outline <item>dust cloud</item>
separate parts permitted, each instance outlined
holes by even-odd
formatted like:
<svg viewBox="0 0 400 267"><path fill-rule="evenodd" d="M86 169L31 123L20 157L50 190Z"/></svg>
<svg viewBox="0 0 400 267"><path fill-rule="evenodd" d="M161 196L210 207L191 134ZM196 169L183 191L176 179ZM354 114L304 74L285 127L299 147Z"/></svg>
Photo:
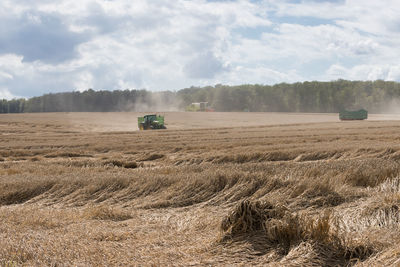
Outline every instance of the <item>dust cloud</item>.
<svg viewBox="0 0 400 267"><path fill-rule="evenodd" d="M382 105L381 107L378 111L377 113L384 114L400 114L400 99L396 98L395 98Z"/></svg>
<svg viewBox="0 0 400 267"><path fill-rule="evenodd" d="M132 102L122 103L117 109L126 112L145 112L149 113L158 112L171 112L184 111L182 102L174 93L170 92L152 92L151 94L147 94L144 98L139 98Z"/></svg>

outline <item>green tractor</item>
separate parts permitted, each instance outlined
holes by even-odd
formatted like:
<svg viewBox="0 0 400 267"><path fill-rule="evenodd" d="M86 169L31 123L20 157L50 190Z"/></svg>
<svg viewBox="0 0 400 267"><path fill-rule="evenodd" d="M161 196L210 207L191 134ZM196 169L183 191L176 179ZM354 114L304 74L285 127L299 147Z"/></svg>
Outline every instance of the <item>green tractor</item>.
<svg viewBox="0 0 400 267"><path fill-rule="evenodd" d="M142 117L138 117L138 127L140 130L159 129L166 129L166 127L164 124L164 116L153 114L149 115L146 115Z"/></svg>

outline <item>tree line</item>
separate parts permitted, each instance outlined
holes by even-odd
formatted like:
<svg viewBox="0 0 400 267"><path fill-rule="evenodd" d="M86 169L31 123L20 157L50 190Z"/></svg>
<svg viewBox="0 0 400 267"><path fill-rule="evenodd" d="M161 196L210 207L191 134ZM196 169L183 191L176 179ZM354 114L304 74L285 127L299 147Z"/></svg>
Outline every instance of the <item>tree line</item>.
<svg viewBox="0 0 400 267"><path fill-rule="evenodd" d="M103 112L126 111L139 111L142 109L150 109L158 106L162 104L172 106L176 98L176 93L167 91L163 92L152 92L144 90L123 90L107 91L109 90L96 91L90 89L82 92L74 91L76 92L54 93L46 94L42 96L26 99L22 98L18 99L0 101L0 113L13 113L36 112Z"/></svg>
<svg viewBox="0 0 400 267"><path fill-rule="evenodd" d="M354 109L363 108L373 113L388 113L396 111L400 98L400 83L396 82L379 80L375 81L356 81L339 80L327 82L300 82L291 84L283 83L272 85L247 84L234 86L222 85L186 88L178 91L153 92L144 90L135 90L95 91L91 89L83 92L70 92L50 94L26 99L0 100L0 113L45 112L84 112L139 111L184 110L186 106L193 102L206 102L217 111L242 111L265 112L338 112L343 109Z"/></svg>

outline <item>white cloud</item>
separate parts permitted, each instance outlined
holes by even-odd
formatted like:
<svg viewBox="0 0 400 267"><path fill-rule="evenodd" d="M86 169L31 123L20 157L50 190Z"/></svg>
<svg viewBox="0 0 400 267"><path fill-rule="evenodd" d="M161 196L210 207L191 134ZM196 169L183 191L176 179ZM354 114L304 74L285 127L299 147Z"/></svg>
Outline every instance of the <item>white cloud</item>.
<svg viewBox="0 0 400 267"><path fill-rule="evenodd" d="M0 88L0 100L4 99L9 100L16 98L18 98L18 97L14 95L6 88Z"/></svg>
<svg viewBox="0 0 400 267"><path fill-rule="evenodd" d="M0 81L4 80L8 80L13 79L13 76L10 74L6 72L2 71L0 71Z"/></svg>
<svg viewBox="0 0 400 267"><path fill-rule="evenodd" d="M339 78L400 80L400 70L397 61L400 55L399 20L400 4L395 0L379 1L350 0L337 2L321 1L302 1L298 4L291 1L215 1L197 0L189 1L143 0L127 1L85 0L77 1L25 0L17 1L5 0L0 3L0 20L4 26L0 33L0 59L0 88L8 88L9 93L26 96L39 95L48 92L92 89L107 89L146 88L152 90L178 89L194 85L257 83L269 84L281 82L293 82L314 79L326 80ZM296 21L303 17L315 22L309 25ZM241 33L254 32L254 38L247 38Z"/></svg>
<svg viewBox="0 0 400 267"><path fill-rule="evenodd" d="M396 81L400 81L400 65L396 65L398 66L391 66L388 72L386 80L387 78L387 80Z"/></svg>
<svg viewBox="0 0 400 267"><path fill-rule="evenodd" d="M332 65L327 71L327 75L332 79L336 79L343 78L341 79L359 80L392 80L390 81L396 80L400 80L400 64L395 65L357 65L353 67L349 68L344 67L340 65Z"/></svg>
<svg viewBox="0 0 400 267"><path fill-rule="evenodd" d="M82 91L89 88L93 88L93 77L92 73L85 71L87 72L82 72L78 74L77 79L78 80L74 81L74 88L76 88L80 91Z"/></svg>
<svg viewBox="0 0 400 267"><path fill-rule="evenodd" d="M294 70L289 70L285 72L280 72L273 69L261 66L257 66L252 68L248 67L241 67L239 66L230 72L225 74L221 76L220 80L215 80L214 84L218 84L218 83L234 85L241 84L265 84L272 85L277 83L286 82L293 83L291 82L303 81L303 78Z"/></svg>

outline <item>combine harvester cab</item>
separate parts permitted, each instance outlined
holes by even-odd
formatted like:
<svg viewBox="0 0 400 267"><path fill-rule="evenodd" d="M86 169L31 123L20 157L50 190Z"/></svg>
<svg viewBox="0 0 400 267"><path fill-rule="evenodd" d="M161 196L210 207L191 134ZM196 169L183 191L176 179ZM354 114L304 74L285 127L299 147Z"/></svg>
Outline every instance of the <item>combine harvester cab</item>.
<svg viewBox="0 0 400 267"><path fill-rule="evenodd" d="M361 110L352 111L344 110L340 111L339 115L339 119L342 120L364 120L368 118L368 111L364 109L359 109Z"/></svg>
<svg viewBox="0 0 400 267"><path fill-rule="evenodd" d="M149 115L146 115L142 117L138 117L138 128L141 130L147 130L152 129L150 130L161 129L166 129L166 127L164 123L164 116L153 114Z"/></svg>

